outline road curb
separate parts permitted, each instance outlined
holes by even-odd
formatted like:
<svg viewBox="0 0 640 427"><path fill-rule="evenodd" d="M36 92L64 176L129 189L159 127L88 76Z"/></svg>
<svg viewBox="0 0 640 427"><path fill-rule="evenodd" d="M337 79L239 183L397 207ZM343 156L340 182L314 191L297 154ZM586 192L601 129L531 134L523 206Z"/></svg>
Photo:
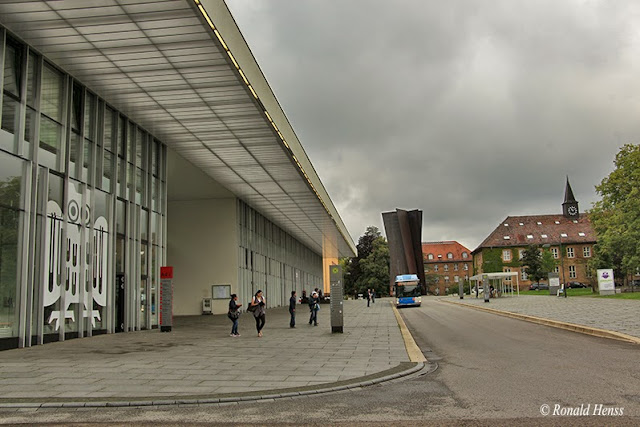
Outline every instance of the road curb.
<svg viewBox="0 0 640 427"><path fill-rule="evenodd" d="M422 363L429 363L425 357L420 349L415 342L404 321L400 315L393 301L390 301L390 303L399 326L405 345L405 347L411 362Z"/></svg>
<svg viewBox="0 0 640 427"><path fill-rule="evenodd" d="M499 315L557 328L593 336L627 342L635 344L640 344L640 338L618 332L581 325L565 322L548 319L540 317L500 310L481 306L454 301L440 300L440 302L466 307Z"/></svg>
<svg viewBox="0 0 640 427"><path fill-rule="evenodd" d="M187 396L157 400L142 400L138 397L130 401L123 400L115 401L93 401L45 402L4 402L0 401L0 414L3 410L29 408L34 409L106 408L128 407L132 408L144 406L198 405L227 404L256 401L265 401L337 392L365 387L378 384L408 376L418 372L428 365L422 362L412 362L410 367L402 371L380 377L337 386L336 383L327 383L323 388L295 391L285 389L279 390L264 390L264 394L218 397L207 397L191 398Z"/></svg>

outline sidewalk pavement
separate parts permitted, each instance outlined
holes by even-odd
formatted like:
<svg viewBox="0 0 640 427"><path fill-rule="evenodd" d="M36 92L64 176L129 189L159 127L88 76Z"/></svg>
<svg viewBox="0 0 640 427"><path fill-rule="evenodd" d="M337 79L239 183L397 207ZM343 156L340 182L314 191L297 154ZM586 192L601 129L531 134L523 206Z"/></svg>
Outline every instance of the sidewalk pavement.
<svg viewBox="0 0 640 427"><path fill-rule="evenodd" d="M187 403L213 403L316 393L320 390L334 391L367 385L411 374L423 368L424 364L410 362L401 332L389 299L379 299L368 308L365 300L344 301L344 333L331 333L329 305L322 305L319 314L319 326L310 326L308 305L298 305L296 328L290 328L288 308L268 309L262 338L257 337L254 318L249 312L240 316L239 337L230 337L231 321L224 315L175 317L173 331L164 333L156 330L104 335L0 352L0 409L20 407L129 406Z"/></svg>
<svg viewBox="0 0 640 427"><path fill-rule="evenodd" d="M636 300L627 300L584 297L571 297L565 298L545 295L533 296L529 295L513 296L506 296L490 299L490 303L485 303L483 297L477 298L466 295L462 301L458 296L439 297L441 301L470 306L474 308L489 309L493 312L498 311L510 314L522 319L593 335L625 340L640 343L640 302Z"/></svg>

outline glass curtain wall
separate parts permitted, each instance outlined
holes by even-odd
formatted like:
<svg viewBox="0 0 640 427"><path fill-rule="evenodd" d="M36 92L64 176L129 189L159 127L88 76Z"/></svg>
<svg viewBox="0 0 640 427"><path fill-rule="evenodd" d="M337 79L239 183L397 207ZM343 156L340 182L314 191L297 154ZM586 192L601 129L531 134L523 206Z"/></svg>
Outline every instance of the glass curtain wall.
<svg viewBox="0 0 640 427"><path fill-rule="evenodd" d="M290 235L239 199L237 208L239 227L239 251L238 255L239 265L238 293L240 301L248 301L257 290L263 290L266 298L268 307L274 307L287 305L292 291L296 290L299 297L305 289L309 295L314 288L322 288L322 256L312 251Z"/></svg>
<svg viewBox="0 0 640 427"><path fill-rule="evenodd" d="M0 27L0 81L3 85L0 106L0 349L26 346L108 332L140 330L157 326L157 285L159 281L159 268L165 255L166 203L166 147L142 128L36 52Z"/></svg>

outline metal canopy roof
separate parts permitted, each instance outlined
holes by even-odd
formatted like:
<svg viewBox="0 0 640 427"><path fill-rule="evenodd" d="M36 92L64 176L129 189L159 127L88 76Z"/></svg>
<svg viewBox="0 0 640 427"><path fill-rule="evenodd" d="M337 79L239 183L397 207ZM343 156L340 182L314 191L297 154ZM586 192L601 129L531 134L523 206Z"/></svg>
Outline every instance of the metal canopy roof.
<svg viewBox="0 0 640 427"><path fill-rule="evenodd" d="M347 256L355 254L355 245L237 27L223 0L15 0L0 2L0 21L11 31L110 103L257 210L314 250L328 257Z"/></svg>

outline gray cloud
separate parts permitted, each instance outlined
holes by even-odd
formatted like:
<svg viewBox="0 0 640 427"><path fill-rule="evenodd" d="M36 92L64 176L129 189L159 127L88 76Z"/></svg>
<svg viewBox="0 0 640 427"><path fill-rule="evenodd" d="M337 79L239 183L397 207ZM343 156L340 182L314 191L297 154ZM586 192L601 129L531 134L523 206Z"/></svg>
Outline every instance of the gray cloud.
<svg viewBox="0 0 640 427"><path fill-rule="evenodd" d="M597 200L594 188L613 168L612 160L623 143L640 142L640 4L632 1L601 2L553 1L460 1L284 0L272 1L226 0L233 15L355 241L369 224L383 228L380 213L397 207L424 210L423 240L458 240L473 250L506 215L560 213L566 174L584 210Z"/></svg>

